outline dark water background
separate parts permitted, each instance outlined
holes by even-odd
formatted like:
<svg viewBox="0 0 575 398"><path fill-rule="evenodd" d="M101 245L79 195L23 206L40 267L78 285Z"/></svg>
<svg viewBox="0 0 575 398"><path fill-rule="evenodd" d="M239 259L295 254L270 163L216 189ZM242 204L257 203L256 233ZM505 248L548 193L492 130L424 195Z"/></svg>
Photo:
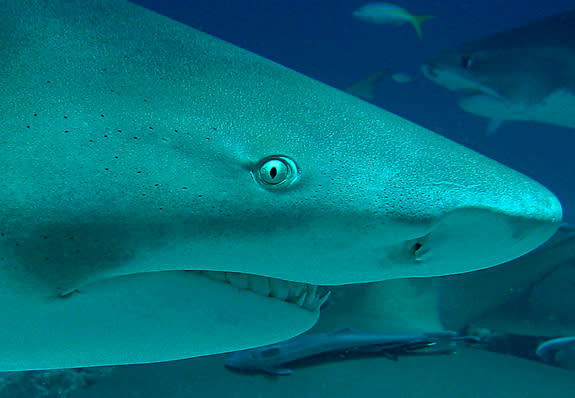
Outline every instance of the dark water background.
<svg viewBox="0 0 575 398"><path fill-rule="evenodd" d="M345 0L337 1L315 0L135 0L139 4L266 57L337 88L343 88L376 70L388 67L391 71L409 74L415 80L408 84L399 84L390 79L381 85L375 104L444 135L518 170L541 182L557 194L563 203L566 221L575 222L575 187L572 179L575 174L575 130L528 122L505 122L494 136L486 136L487 119L465 113L457 107L455 95L426 80L419 72L419 66L426 58L463 41L470 40L516 26L537 18L572 9L575 5L572 0L530 1L519 0L433 1L418 0L397 2L414 14L433 14L438 17L423 24L424 40L420 40L411 26L374 25L354 19L350 13L368 1Z"/></svg>

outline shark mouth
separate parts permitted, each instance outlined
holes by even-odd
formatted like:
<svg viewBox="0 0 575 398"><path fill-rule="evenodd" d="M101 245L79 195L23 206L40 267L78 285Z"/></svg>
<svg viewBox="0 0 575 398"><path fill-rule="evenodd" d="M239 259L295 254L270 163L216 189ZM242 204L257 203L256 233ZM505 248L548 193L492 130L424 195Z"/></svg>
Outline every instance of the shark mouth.
<svg viewBox="0 0 575 398"><path fill-rule="evenodd" d="M197 272L210 279L228 284L236 288L250 291L264 297L273 298L294 304L304 309L314 312L319 310L328 299L331 293L327 288L323 288L313 285L297 282L292 282L270 277L234 272L212 271L186 271L189 272Z"/></svg>
<svg viewBox="0 0 575 398"><path fill-rule="evenodd" d="M433 82L449 90L454 91L464 96L472 96L481 94L490 96L501 99L502 95L492 88L468 76L450 68L446 67L445 68L428 64L422 64L421 70L425 77L426 77Z"/></svg>
<svg viewBox="0 0 575 398"><path fill-rule="evenodd" d="M327 286L319 286L305 283L288 281L275 278L251 274L236 272L197 270L183 270L181 271L160 271L163 272L175 272L196 273L213 281L220 282L227 284L234 288L249 291L263 297L279 300L296 305L306 310L313 312L320 310L332 293ZM90 283L58 293L58 297L67 298L83 291L83 287L91 285Z"/></svg>

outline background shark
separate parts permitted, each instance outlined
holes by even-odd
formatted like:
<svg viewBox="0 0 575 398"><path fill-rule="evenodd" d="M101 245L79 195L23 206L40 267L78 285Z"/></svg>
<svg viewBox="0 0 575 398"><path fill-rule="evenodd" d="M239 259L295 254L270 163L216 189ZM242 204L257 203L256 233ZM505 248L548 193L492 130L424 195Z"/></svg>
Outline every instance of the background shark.
<svg viewBox="0 0 575 398"><path fill-rule="evenodd" d="M123 1L0 0L3 18L0 28L0 105L3 147L0 165L0 311L3 321L0 343L2 370L39 369L150 362L198 356L263 345L292 337L313 326L326 296L317 285L358 283L405 277L443 275L489 267L524 254L551 236L560 223L562 211L557 197L533 180L403 119L279 65L149 11Z"/></svg>
<svg viewBox="0 0 575 398"><path fill-rule="evenodd" d="M575 129L575 45L575 11L568 11L532 22L520 27L456 46L430 59L422 65L422 71L430 80L450 90L460 92L462 96L459 101L459 106L467 112L497 120L531 120Z"/></svg>

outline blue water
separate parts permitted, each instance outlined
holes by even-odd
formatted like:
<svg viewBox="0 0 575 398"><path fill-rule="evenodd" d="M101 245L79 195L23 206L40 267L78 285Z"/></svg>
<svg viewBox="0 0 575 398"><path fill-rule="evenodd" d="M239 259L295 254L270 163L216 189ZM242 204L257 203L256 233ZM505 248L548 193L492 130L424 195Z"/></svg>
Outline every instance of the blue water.
<svg viewBox="0 0 575 398"><path fill-rule="evenodd" d="M136 0L137 3L273 60L337 88L343 88L380 68L389 67L394 72L406 73L414 77L413 83L400 85L390 80L383 84L374 103L386 109L442 134L520 171L541 182L558 195L564 205L565 219L575 223L575 158L572 154L575 144L575 130L528 122L506 122L494 136L486 136L487 120L464 112L457 107L454 95L432 83L419 74L419 66L426 58L465 40L470 40L516 26L540 17L571 9L573 0L534 1L486 0L470 2L464 1L426 1L422 0L395 2L416 14L435 14L437 18L424 23L424 41L419 40L412 26L382 26L365 23L352 18L351 12L367 1L268 0Z"/></svg>

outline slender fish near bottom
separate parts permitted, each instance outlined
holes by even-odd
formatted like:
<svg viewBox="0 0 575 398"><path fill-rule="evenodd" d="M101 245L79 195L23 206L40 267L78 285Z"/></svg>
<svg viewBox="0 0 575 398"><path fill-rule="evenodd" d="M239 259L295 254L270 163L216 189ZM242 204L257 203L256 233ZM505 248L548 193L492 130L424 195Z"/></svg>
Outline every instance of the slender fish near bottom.
<svg viewBox="0 0 575 398"><path fill-rule="evenodd" d="M225 366L233 370L257 372L261 372L273 375L292 375L292 370L285 367L286 364L327 354L356 352L354 353L379 353L383 356L389 354L408 353L427 348L433 347L435 353L448 353L453 352L457 341L468 339L464 337L458 337L456 332L448 331L414 334L386 334L366 333L346 328L327 333L304 334L282 342L232 353L225 359Z"/></svg>

